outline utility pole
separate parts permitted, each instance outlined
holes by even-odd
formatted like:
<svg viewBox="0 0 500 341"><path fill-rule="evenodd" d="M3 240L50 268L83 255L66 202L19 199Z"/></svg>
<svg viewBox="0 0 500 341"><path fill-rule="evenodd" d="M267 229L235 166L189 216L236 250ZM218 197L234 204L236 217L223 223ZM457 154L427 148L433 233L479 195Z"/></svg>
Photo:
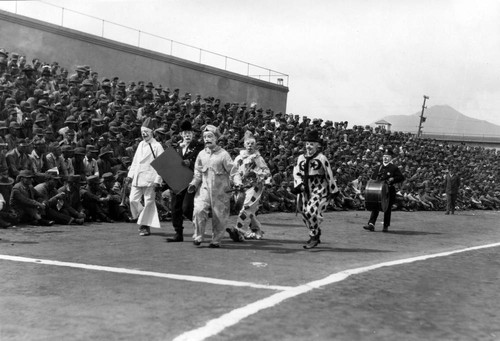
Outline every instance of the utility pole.
<svg viewBox="0 0 500 341"><path fill-rule="evenodd" d="M422 116L424 115L424 111L427 107L425 105L427 99L429 99L429 97L425 95L422 97L424 98L423 102L422 109L420 117L419 125L417 135L418 138L421 137L422 130L422 126L425 121L426 121L426 117Z"/></svg>

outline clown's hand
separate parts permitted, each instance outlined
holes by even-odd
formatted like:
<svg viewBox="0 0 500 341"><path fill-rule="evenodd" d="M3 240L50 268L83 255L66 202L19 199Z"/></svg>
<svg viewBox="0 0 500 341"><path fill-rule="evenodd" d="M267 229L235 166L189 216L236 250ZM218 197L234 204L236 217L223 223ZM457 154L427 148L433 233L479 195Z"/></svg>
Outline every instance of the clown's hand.
<svg viewBox="0 0 500 341"><path fill-rule="evenodd" d="M291 188L291 193L296 195L301 193L304 192L304 187L303 183L302 183L298 185L292 189Z"/></svg>

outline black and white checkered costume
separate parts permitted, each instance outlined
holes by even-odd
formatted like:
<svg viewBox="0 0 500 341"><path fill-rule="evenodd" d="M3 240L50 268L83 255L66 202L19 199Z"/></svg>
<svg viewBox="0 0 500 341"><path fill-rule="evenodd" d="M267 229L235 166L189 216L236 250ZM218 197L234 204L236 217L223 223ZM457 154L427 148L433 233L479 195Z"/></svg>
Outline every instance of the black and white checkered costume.
<svg viewBox="0 0 500 341"><path fill-rule="evenodd" d="M307 157L303 154L299 156L293 171L295 189L302 184L304 185L304 191L297 196L302 199L299 203L304 223L309 230L310 236L316 236L319 232L319 227L323 219L323 213L328 203L329 195L338 192L338 189L328 160L325 155L320 152L316 152L313 156Z"/></svg>

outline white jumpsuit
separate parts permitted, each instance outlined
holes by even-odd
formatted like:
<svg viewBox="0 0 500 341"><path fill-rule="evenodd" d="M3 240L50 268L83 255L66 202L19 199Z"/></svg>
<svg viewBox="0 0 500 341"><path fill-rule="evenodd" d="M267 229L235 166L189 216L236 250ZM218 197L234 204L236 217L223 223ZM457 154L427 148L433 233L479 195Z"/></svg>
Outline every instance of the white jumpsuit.
<svg viewBox="0 0 500 341"><path fill-rule="evenodd" d="M195 195L194 202L193 219L194 229L193 240L199 242L203 241L206 226L209 216L210 208L212 212L212 243L219 244L224 235L226 225L229 217L230 201L230 194L226 192L230 189L230 174L233 164L231 157L228 152L219 146L216 146L213 150L206 148L199 153L196 160L194 170L194 175L191 184L196 186L198 189Z"/></svg>
<svg viewBox="0 0 500 341"><path fill-rule="evenodd" d="M155 184L161 185L162 179L151 165L152 161L161 154L164 150L160 143L152 138L150 144L142 140L138 146L128 173L128 177L132 178L130 196L130 208L133 219L138 219L136 224L149 226L155 228L160 228L160 222L156 205L155 196ZM144 207L140 202L142 197L144 197ZM154 151L154 156L152 151Z"/></svg>

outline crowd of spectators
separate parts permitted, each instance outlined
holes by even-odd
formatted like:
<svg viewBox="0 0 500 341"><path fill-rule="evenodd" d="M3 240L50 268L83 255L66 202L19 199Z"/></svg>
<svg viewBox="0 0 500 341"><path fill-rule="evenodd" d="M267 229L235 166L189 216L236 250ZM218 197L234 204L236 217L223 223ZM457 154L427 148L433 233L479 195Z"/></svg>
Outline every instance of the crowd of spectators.
<svg viewBox="0 0 500 341"><path fill-rule="evenodd" d="M330 203L329 210L364 210L364 188L374 165L381 162L381 150L391 147L396 153L394 163L400 167L407 180L399 188L395 210L444 210L446 205L444 194L444 175L447 170L458 172L462 180L457 210L500 208L500 155L497 150L463 144L452 144L436 140L416 138L414 134L387 131L383 128L357 125L349 127L348 122L335 122L263 109L256 103L221 102L218 98L189 93L140 80L126 83L118 77L103 77L89 66L78 66L71 72L56 62L47 63L35 58L29 63L25 56L0 49L0 193L3 197L0 226L7 226L20 220L40 223L96 221L129 220L122 182L141 137L139 128L146 116L156 120L155 138L166 148L177 145L180 140L179 127L182 120L191 120L194 130L200 132L207 123L217 126L222 134L219 143L235 158L240 149L245 131L250 130L256 138L259 150L271 169L272 177L267 186L259 213L295 210L295 197L289 192L293 185L292 169L303 148L302 136L312 129L318 129L323 139L323 152L329 159L341 193ZM50 179L54 196L64 192L64 186L75 186L80 189L81 195L68 201L64 196L40 198L36 190L31 199L43 205L32 204L43 216L22 216L26 213L12 208L12 189L24 179L30 179L34 188ZM157 200L163 218L168 219L168 188ZM65 212L66 217L57 216L64 204L77 207L76 212Z"/></svg>

